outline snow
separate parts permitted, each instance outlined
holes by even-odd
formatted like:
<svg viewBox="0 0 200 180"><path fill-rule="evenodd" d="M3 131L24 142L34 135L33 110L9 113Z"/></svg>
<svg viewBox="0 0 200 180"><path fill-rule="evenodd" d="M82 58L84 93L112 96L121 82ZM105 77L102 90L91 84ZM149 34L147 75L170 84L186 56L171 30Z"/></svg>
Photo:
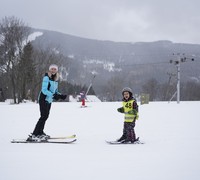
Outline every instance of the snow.
<svg viewBox="0 0 200 180"><path fill-rule="evenodd" d="M101 102L101 101L97 96L93 95L87 95L86 98L86 102Z"/></svg>
<svg viewBox="0 0 200 180"><path fill-rule="evenodd" d="M68 55L69 58L74 59L75 58L74 54L72 54Z"/></svg>
<svg viewBox="0 0 200 180"><path fill-rule="evenodd" d="M93 95L87 95L86 98L86 102L101 102L101 101L97 96ZM75 97L74 98L71 94L69 97L69 101L72 102L79 102L81 97L82 96L78 95Z"/></svg>
<svg viewBox="0 0 200 180"><path fill-rule="evenodd" d="M10 105L6 103L0 103L1 130L0 131L0 179L5 180L43 180L41 179L50 180L81 180L120 180L124 179L129 180L200 180L200 133L199 129L200 125L199 112L200 102L181 102L180 104L163 102L156 102L140 106L140 117L135 127L136 133L145 144L135 145L107 145L104 140L114 140L121 136L123 123L123 115L117 112L115 109L121 106L121 102L91 102L85 103L89 108L80 108L81 102L62 103L53 103L50 115L45 128L45 133L55 136L70 135L76 133L78 139L76 143L70 145L52 144L13 144L9 142L14 138L26 138L28 134L32 131L39 117L39 108L38 104L32 103L27 103L16 105Z"/></svg>
<svg viewBox="0 0 200 180"><path fill-rule="evenodd" d="M28 42L34 41L36 38L43 35L43 32L35 32L31 33L28 37L26 41L25 39L22 43L23 48L27 43ZM19 54L19 50L15 52L16 55Z"/></svg>
<svg viewBox="0 0 200 180"><path fill-rule="evenodd" d="M33 33L29 35L28 40L28 41L32 42L30 41L33 41L38 37L43 35L43 32L38 32L40 31L36 32L33 32Z"/></svg>
<svg viewBox="0 0 200 180"><path fill-rule="evenodd" d="M94 59L90 59L88 60L84 60L83 62L85 65L86 68L88 64L102 64L103 65L103 69L104 69L110 72L114 72L115 71L120 72L121 70L121 68L117 68L115 67L115 63L107 61L108 60L102 60Z"/></svg>
<svg viewBox="0 0 200 180"><path fill-rule="evenodd" d="M72 102L77 102L78 100L76 95L75 97L71 95L69 97L69 101Z"/></svg>

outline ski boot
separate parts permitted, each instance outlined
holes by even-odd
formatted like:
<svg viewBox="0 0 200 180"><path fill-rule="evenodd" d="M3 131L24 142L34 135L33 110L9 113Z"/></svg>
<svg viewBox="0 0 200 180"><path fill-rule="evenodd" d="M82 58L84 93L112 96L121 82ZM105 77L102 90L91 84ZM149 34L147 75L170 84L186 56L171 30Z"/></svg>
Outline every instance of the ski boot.
<svg viewBox="0 0 200 180"><path fill-rule="evenodd" d="M39 142L40 140L36 135L32 134L30 134L26 141L33 142Z"/></svg>
<svg viewBox="0 0 200 180"><path fill-rule="evenodd" d="M46 139L50 139L50 135L47 135L47 134L43 132L41 135L46 137Z"/></svg>
<svg viewBox="0 0 200 180"><path fill-rule="evenodd" d="M26 141L33 142L43 142L47 141L47 137L44 135L37 135L37 136L33 134L29 135L29 136Z"/></svg>
<svg viewBox="0 0 200 180"><path fill-rule="evenodd" d="M128 144L134 143L132 144L139 142L139 136L138 138L134 139L136 138L132 139L128 138L121 142L121 143Z"/></svg>
<svg viewBox="0 0 200 180"><path fill-rule="evenodd" d="M121 142L125 141L126 137L124 134L118 139L117 138L117 142Z"/></svg>

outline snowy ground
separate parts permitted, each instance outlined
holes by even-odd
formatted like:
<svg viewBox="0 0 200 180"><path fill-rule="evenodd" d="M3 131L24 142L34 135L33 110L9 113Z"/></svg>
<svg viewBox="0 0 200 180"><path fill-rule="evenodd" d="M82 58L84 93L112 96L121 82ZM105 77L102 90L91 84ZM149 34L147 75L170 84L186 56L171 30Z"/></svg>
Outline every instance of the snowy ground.
<svg viewBox="0 0 200 180"><path fill-rule="evenodd" d="M121 136L123 121L123 115L117 112L116 108L121 106L120 102L113 103L99 102L95 103L87 103L88 108L80 108L80 103L53 103L50 116L46 125L45 132L53 136L57 136L68 135L76 133L78 140L75 144L68 145L54 144L13 144L9 141L14 138L25 138L33 129L39 117L39 111L38 104L31 104L9 105L5 103L0 103L0 146L0 180L94 180L186 180L200 180L200 123L199 112L200 102L181 102L180 104L163 102L158 102L140 106L140 116L136 126L136 133L146 143L142 145L107 145L104 140L114 140Z"/></svg>

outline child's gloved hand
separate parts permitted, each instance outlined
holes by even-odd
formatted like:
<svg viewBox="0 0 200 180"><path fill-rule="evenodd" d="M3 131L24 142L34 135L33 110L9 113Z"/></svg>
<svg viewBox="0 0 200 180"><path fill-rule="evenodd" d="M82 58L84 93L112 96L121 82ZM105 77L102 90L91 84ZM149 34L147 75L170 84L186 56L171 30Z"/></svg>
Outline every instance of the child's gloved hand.
<svg viewBox="0 0 200 180"><path fill-rule="evenodd" d="M136 116L137 115L137 111L135 109L131 109L133 110L128 111L128 114L135 115Z"/></svg>
<svg viewBox="0 0 200 180"><path fill-rule="evenodd" d="M123 113L124 113L124 109L125 108L121 107L117 109L118 112Z"/></svg>

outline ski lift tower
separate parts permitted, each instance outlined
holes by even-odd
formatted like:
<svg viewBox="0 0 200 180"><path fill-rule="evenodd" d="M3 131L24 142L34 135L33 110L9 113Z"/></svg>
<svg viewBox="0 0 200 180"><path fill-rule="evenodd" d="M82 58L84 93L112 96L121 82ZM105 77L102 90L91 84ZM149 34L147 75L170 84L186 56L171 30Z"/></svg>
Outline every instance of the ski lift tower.
<svg viewBox="0 0 200 180"><path fill-rule="evenodd" d="M177 56L176 60L170 60L170 63L174 63L172 64L176 65L177 71L177 90L174 94L170 100L170 102L177 93L177 102L179 105L180 101L180 64L189 60L194 61L194 58L187 58L186 59L185 54L182 54L178 53L176 54L172 54Z"/></svg>
<svg viewBox="0 0 200 180"><path fill-rule="evenodd" d="M85 95L86 97L89 91L92 86L94 79L96 76L97 75L94 75L88 88Z"/></svg>

